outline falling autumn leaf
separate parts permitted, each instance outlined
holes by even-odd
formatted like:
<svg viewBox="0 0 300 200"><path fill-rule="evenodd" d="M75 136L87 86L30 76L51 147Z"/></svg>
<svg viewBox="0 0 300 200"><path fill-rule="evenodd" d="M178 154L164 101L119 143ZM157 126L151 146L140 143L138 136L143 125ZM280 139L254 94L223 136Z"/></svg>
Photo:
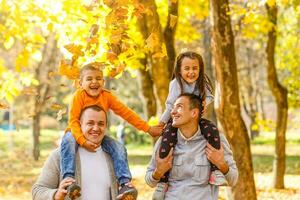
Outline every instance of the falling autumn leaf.
<svg viewBox="0 0 300 200"><path fill-rule="evenodd" d="M116 54L110 50L110 51L107 52L106 55L108 61L113 64L117 59L118 59L117 54Z"/></svg>
<svg viewBox="0 0 300 200"><path fill-rule="evenodd" d="M68 44L69 45L65 45L64 48L66 49L71 53L76 56L84 56L84 52L82 50L83 46L82 48L82 45Z"/></svg>
<svg viewBox="0 0 300 200"><path fill-rule="evenodd" d="M57 114L57 118L56 116L57 121L60 121L62 118L65 113L66 115L66 109L60 109Z"/></svg>
<svg viewBox="0 0 300 200"><path fill-rule="evenodd" d="M22 90L22 92L23 94L32 96L37 95L38 95L38 94L35 88L29 87L25 88Z"/></svg>
<svg viewBox="0 0 300 200"><path fill-rule="evenodd" d="M152 52L154 52L155 48L159 45L159 38L158 33L154 32L152 32L146 40L146 47Z"/></svg>
<svg viewBox="0 0 300 200"><path fill-rule="evenodd" d="M0 102L0 109L8 109L10 107L8 105L2 102Z"/></svg>
<svg viewBox="0 0 300 200"><path fill-rule="evenodd" d="M60 75L64 75L68 77L69 79L73 80L79 78L79 76L80 72L78 67L76 66L74 66L68 65L66 61L65 60L61 60L61 62L59 68L59 73Z"/></svg>
<svg viewBox="0 0 300 200"><path fill-rule="evenodd" d="M60 104L56 103L55 103L51 105L51 109L55 110L59 110L63 108Z"/></svg>

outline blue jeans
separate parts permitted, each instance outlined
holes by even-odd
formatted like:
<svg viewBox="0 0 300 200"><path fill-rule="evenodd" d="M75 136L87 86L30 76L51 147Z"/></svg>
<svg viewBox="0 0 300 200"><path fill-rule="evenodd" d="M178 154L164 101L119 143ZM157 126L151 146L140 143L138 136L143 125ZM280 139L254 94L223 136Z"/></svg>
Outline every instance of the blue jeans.
<svg viewBox="0 0 300 200"><path fill-rule="evenodd" d="M132 177L129 169L127 157L127 152L124 146L109 136L105 135L101 144L103 151L107 153L111 156L113 162L114 170L117 179L120 185L131 181ZM61 147L61 158L60 162L61 168L61 173L63 178L70 177L75 178L75 172L76 154L78 147L78 145L75 140L71 132L67 132L62 138Z"/></svg>

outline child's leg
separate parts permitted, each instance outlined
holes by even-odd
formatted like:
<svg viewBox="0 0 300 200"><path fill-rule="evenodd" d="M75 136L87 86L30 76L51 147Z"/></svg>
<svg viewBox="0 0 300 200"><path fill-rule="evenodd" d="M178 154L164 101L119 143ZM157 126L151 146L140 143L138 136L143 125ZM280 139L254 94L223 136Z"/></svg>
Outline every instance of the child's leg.
<svg viewBox="0 0 300 200"><path fill-rule="evenodd" d="M78 146L71 132L66 132L62 139L60 151L61 157L60 162L61 168L61 172L63 179L67 177L70 177L75 178L75 171L76 153Z"/></svg>
<svg viewBox="0 0 300 200"><path fill-rule="evenodd" d="M159 154L160 158L165 158L169 153L172 147L173 149L177 143L177 128L173 127L172 124L172 119L170 119L165 128L162 135L161 146L159 150ZM169 172L169 171L165 173L163 178L161 178L160 182L168 182Z"/></svg>
<svg viewBox="0 0 300 200"><path fill-rule="evenodd" d="M129 169L127 156L127 152L124 146L125 145L123 145L112 138L106 135L103 139L102 144L102 149L111 156L113 163L115 173L118 181L120 185L122 185L131 181L132 177Z"/></svg>
<svg viewBox="0 0 300 200"><path fill-rule="evenodd" d="M220 149L220 137L219 132L216 126L210 121L202 118L201 120L200 118L200 126L201 132L204 136L210 145L217 149ZM214 171L219 169L215 166L215 165L211 163L211 171Z"/></svg>

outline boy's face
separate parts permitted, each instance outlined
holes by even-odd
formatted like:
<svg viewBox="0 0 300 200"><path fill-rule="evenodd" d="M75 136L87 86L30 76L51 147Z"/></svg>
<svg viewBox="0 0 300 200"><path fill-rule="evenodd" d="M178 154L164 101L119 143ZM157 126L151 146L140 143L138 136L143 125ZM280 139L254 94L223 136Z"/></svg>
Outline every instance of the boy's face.
<svg viewBox="0 0 300 200"><path fill-rule="evenodd" d="M80 82L80 86L86 91L89 96L94 97L98 97L101 92L104 85L103 73L99 70L85 70L81 76Z"/></svg>

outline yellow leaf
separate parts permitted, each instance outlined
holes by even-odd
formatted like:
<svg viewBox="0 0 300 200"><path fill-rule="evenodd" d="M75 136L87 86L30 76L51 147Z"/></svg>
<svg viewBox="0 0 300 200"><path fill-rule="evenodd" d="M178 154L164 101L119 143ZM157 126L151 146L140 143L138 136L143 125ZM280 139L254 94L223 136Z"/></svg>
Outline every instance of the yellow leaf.
<svg viewBox="0 0 300 200"><path fill-rule="evenodd" d="M177 4L177 0L171 0L171 3L175 4L176 2Z"/></svg>
<svg viewBox="0 0 300 200"><path fill-rule="evenodd" d="M52 24L54 23L48 23L47 28L47 29L49 32L53 32L54 25Z"/></svg>
<svg viewBox="0 0 300 200"><path fill-rule="evenodd" d="M3 44L6 50L7 48L7 50L10 49L12 47L15 41L13 37L8 37L4 42L4 44Z"/></svg>
<svg viewBox="0 0 300 200"><path fill-rule="evenodd" d="M275 6L276 2L276 0L267 0L267 4L271 7Z"/></svg>
<svg viewBox="0 0 300 200"><path fill-rule="evenodd" d="M176 25L178 17L174 15L170 14L170 25L169 26L171 29L174 28L175 24Z"/></svg>
<svg viewBox="0 0 300 200"><path fill-rule="evenodd" d="M59 104L55 103L51 105L51 109L56 110L61 110L63 107Z"/></svg>
<svg viewBox="0 0 300 200"><path fill-rule="evenodd" d="M157 116L153 117L153 115L148 121L149 126L154 126L158 125L159 120Z"/></svg>

